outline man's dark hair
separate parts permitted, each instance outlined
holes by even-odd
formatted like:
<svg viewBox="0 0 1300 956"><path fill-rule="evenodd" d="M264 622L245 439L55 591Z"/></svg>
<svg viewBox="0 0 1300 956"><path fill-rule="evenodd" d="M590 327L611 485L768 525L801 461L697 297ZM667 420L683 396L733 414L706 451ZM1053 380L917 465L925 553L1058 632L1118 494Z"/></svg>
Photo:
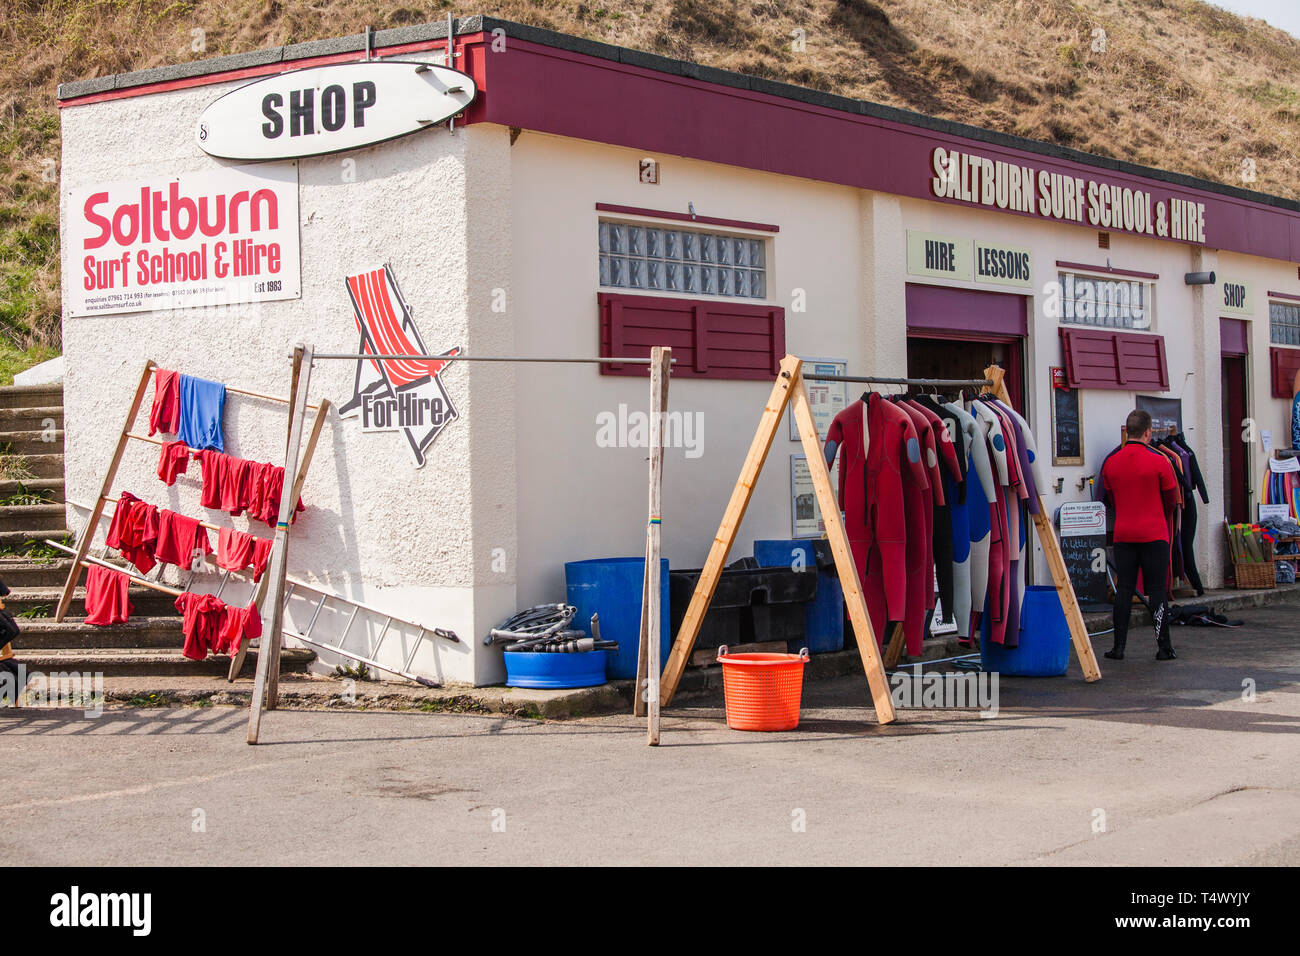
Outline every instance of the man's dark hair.
<svg viewBox="0 0 1300 956"><path fill-rule="evenodd" d="M1138 440L1152 427L1152 418L1149 412L1140 409L1136 409L1128 414L1125 425L1126 433L1129 439Z"/></svg>

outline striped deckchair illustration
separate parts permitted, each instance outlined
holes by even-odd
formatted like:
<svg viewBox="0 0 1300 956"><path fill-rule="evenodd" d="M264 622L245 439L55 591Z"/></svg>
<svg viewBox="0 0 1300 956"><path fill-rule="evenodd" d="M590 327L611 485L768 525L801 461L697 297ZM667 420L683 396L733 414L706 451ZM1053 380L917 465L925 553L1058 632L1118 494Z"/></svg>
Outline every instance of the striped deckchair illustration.
<svg viewBox="0 0 1300 956"><path fill-rule="evenodd" d="M425 463L425 452L441 432L458 414L439 377L448 362L435 359L407 359L390 361L358 360L352 398L338 409L342 418L362 417L364 431L404 431L417 468ZM429 354L389 264L345 278L360 339L359 354L381 356ZM453 357L461 351L457 347L440 355Z"/></svg>

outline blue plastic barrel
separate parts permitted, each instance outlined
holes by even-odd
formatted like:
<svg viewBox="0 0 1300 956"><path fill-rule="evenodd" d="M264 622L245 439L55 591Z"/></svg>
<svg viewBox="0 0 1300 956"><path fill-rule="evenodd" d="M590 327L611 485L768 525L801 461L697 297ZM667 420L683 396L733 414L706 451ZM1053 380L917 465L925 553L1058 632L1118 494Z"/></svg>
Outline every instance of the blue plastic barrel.
<svg viewBox="0 0 1300 956"><path fill-rule="evenodd" d="M572 653L558 653L517 651L507 648L503 656L507 674L506 684L511 687L556 689L598 686L606 683L606 650Z"/></svg>
<svg viewBox="0 0 1300 956"><path fill-rule="evenodd" d="M833 568L828 571L819 569L816 598L805 606L805 637L802 643L813 654L842 650L844 645L844 605L842 587L837 574ZM796 552L802 553L805 568L818 568L812 541L807 539L776 539L754 541L754 557L762 567L792 567Z"/></svg>
<svg viewBox="0 0 1300 956"><path fill-rule="evenodd" d="M981 658L983 671L996 671L1006 676L1065 676L1069 662L1070 634L1057 591L1054 586L1031 586L1026 589L1021 609L1021 633L1018 647L1009 648L992 642L990 636L990 616L985 612L981 625Z"/></svg>
<svg viewBox="0 0 1300 956"><path fill-rule="evenodd" d="M637 557L598 559L570 562L565 564L567 601L577 609L572 627L589 631L591 614L598 613L601 638L618 642L619 649L606 652L606 675L612 679L635 679L640 639L640 622L645 559ZM672 638L670 623L669 566L668 559L661 559L660 580L661 654L660 671L667 660Z"/></svg>

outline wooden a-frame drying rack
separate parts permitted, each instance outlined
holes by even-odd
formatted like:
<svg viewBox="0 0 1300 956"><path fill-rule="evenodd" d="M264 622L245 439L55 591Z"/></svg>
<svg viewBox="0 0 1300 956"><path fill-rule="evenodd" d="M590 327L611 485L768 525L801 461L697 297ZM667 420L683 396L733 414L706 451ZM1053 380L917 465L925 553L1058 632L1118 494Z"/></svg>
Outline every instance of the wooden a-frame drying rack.
<svg viewBox="0 0 1300 956"><path fill-rule="evenodd" d="M892 723L896 717L876 639L867 611L861 586L816 427L799 356L787 355L782 361L758 427L673 645L660 682L660 704L665 707L672 701L769 452L788 405L791 409L801 440L859 650L879 724ZM1059 545L1040 494L1032 517L1069 627L1072 643L1086 681L1098 681L1101 675ZM996 365L984 369L989 392L1003 403L1011 404L1004 382L1005 371ZM889 647L896 661L902 645L901 627L896 627ZM871 378L875 382L904 384L926 380Z"/></svg>
<svg viewBox="0 0 1300 956"><path fill-rule="evenodd" d="M73 561L55 612L55 622L61 622L66 615L83 569L96 564L126 574L133 584L178 597L182 591L91 556L89 552L106 506L115 501L111 493L128 441L132 440L162 446L163 440L132 431L157 365L153 360L147 360L96 499L90 508L86 524L74 549L69 549L73 555ZM282 494L280 520L286 521L284 502L292 508L301 495L307 472L330 407L329 401L324 399L319 403L304 406L316 412L310 437L301 457L301 466L295 469L295 479L290 490ZM289 406L290 434L296 424L301 431L301 416L295 416L294 400L228 386L226 392ZM249 643L244 640L238 653L232 657L228 679L233 680L242 667ZM260 612L270 578L265 573L253 597ZM274 565L277 549L283 550L285 543L277 526L270 562ZM219 526L205 521L199 521L208 530L219 530ZM276 646L277 670L271 685L278 674L278 646ZM295 385L298 367L295 363Z"/></svg>

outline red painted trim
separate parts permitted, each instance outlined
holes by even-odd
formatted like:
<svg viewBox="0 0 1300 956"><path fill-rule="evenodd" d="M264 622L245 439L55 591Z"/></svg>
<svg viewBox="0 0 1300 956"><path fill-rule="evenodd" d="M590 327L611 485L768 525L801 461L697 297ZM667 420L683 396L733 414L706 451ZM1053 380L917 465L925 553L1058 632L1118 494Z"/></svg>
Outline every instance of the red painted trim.
<svg viewBox="0 0 1300 956"><path fill-rule="evenodd" d="M1296 374L1300 371L1300 349L1282 346L1270 346L1270 366L1272 385L1272 398L1293 399L1293 388Z"/></svg>
<svg viewBox="0 0 1300 956"><path fill-rule="evenodd" d="M1271 298L1277 298L1300 302L1300 295L1273 291L1268 291L1267 296Z"/></svg>
<svg viewBox="0 0 1300 956"><path fill-rule="evenodd" d="M695 215L669 211L596 202L595 207L598 211L610 212L619 214L640 216L724 227L745 229L758 231L779 232L778 225Z"/></svg>
<svg viewBox="0 0 1300 956"><path fill-rule="evenodd" d="M61 101L57 104L60 109L70 106L78 106L224 83L244 79L252 79L320 66L365 61L365 54L361 50L346 53L291 60L176 80L130 87ZM383 58L433 50L445 51L446 39L372 49L372 56ZM482 33L456 37L456 49L462 50L467 43L482 41Z"/></svg>
<svg viewBox="0 0 1300 956"><path fill-rule="evenodd" d="M1251 200L1151 178L1138 172L1108 170L1075 160L1025 151L1008 144L984 142L898 120L824 106L593 57L520 39L511 39L507 53L484 56L493 94L484 98L483 121L635 150L644 155L663 154L997 213L1017 215L1063 226L1096 226L987 207L974 202L935 197L931 191L932 151L937 147L959 150L989 160L1031 165L1037 173L1079 177L1151 193L1157 201L1186 200L1205 204L1206 246L1287 261L1300 260L1300 213ZM1141 237L1187 244L1203 244L1143 232ZM555 90L567 90L573 95L557 96ZM1114 235L1132 234L1112 227Z"/></svg>
<svg viewBox="0 0 1300 956"><path fill-rule="evenodd" d="M908 328L905 336L909 339L924 339L945 341L950 340L956 340L997 344L1010 344L1021 341L1023 337L1010 334L973 332L956 330L950 331L922 328Z"/></svg>
<svg viewBox="0 0 1300 956"><path fill-rule="evenodd" d="M1220 351L1222 356L1243 356L1249 354L1249 324L1246 320L1224 317L1220 317Z"/></svg>
<svg viewBox="0 0 1300 956"><path fill-rule="evenodd" d="M1112 267L1091 265L1080 263L1057 260L1055 266L1062 268L1083 270L1093 272L1137 278L1156 280L1160 278L1160 274L1120 269Z"/></svg>

